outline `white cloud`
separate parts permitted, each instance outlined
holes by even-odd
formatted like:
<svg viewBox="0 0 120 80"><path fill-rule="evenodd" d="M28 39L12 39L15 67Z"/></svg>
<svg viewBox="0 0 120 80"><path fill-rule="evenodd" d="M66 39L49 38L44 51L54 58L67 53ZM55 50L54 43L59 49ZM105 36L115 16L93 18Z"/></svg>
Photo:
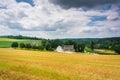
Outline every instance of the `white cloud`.
<svg viewBox="0 0 120 80"><path fill-rule="evenodd" d="M49 3L49 1L47 0L34 0L34 2L35 6L33 7L29 4L24 2L18 3L14 0L0 0L0 6L4 6L7 8L5 9L0 9L0 27L2 30L2 32L1 32L3 35L8 33L8 35L15 31L15 35L16 33L29 36L35 36L45 38L56 38L75 37L106 37L109 35L114 36L118 36L120 33L118 33L115 35L111 35L111 33L109 33L108 29L111 28L111 30L115 31L116 29L119 30L120 30L119 23L120 20L118 19L120 18L118 13L116 10L118 9L115 4L110 10L107 10L103 12L100 10L95 10L93 9L89 10L86 12L81 9L77 9L73 8L66 10L63 9L58 6L56 6L53 4ZM90 16L106 16L108 20L104 21L96 21L95 24L99 25L103 25L101 27L97 26L88 26L87 24L91 21ZM5 30L7 27L7 30L13 30L9 32L8 32ZM106 35L102 35L102 34L104 31ZM116 20L117 19L119 20ZM117 21L114 21L115 20Z"/></svg>

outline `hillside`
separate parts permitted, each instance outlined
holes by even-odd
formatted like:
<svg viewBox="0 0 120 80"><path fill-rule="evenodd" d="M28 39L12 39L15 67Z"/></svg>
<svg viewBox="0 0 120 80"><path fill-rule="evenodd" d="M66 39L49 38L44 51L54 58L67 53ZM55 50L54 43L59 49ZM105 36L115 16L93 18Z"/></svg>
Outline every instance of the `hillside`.
<svg viewBox="0 0 120 80"><path fill-rule="evenodd" d="M41 44L41 40L36 40L24 39L16 39L4 38L0 38L0 48L7 48L11 47L12 42L25 43L31 42L34 41L38 41L39 43L40 44Z"/></svg>

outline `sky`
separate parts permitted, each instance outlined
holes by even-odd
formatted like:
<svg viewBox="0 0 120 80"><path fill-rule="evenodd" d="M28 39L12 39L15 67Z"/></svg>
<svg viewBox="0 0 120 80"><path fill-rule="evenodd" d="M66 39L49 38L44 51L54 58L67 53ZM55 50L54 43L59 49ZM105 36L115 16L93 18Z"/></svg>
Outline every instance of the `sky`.
<svg viewBox="0 0 120 80"><path fill-rule="evenodd" d="M28 36L51 39L62 38L95 38L114 37L120 37L120 0L0 0L0 36L7 35L19 35Z"/></svg>

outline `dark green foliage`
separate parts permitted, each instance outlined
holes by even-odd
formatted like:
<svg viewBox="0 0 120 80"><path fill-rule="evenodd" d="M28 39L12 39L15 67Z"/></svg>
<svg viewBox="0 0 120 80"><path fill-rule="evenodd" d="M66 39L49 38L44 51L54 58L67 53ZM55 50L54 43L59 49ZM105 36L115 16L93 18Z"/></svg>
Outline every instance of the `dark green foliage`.
<svg viewBox="0 0 120 80"><path fill-rule="evenodd" d="M77 42L75 42L74 45L75 52L79 52L78 47L79 47Z"/></svg>
<svg viewBox="0 0 120 80"><path fill-rule="evenodd" d="M63 42L62 41L57 39L55 40L48 40L50 39L47 40L43 39L42 42L41 48L44 48L49 51L53 51L57 46L62 45L63 45Z"/></svg>
<svg viewBox="0 0 120 80"><path fill-rule="evenodd" d="M75 52L84 52L85 44L83 44L75 42L74 45Z"/></svg>
<svg viewBox="0 0 120 80"><path fill-rule="evenodd" d="M80 52L84 52L85 46L85 44L79 44L79 48L80 46L79 51Z"/></svg>
<svg viewBox="0 0 120 80"><path fill-rule="evenodd" d="M64 43L64 45L74 45L75 43L75 41L71 40L66 40Z"/></svg>
<svg viewBox="0 0 120 80"><path fill-rule="evenodd" d="M41 43L42 41L42 46L45 47L47 42L47 40L46 39L42 39Z"/></svg>
<svg viewBox="0 0 120 80"><path fill-rule="evenodd" d="M28 43L25 45L25 48L29 49L33 47Z"/></svg>
<svg viewBox="0 0 120 80"><path fill-rule="evenodd" d="M24 43L20 43L20 48L25 48L25 44Z"/></svg>
<svg viewBox="0 0 120 80"><path fill-rule="evenodd" d="M58 39L54 39L56 40L51 40L49 41L52 48L54 48L54 49L60 45L61 47L63 45L63 41Z"/></svg>
<svg viewBox="0 0 120 80"><path fill-rule="evenodd" d="M47 51L48 49L48 52L51 48L51 46L49 42L48 41L45 45Z"/></svg>
<svg viewBox="0 0 120 80"><path fill-rule="evenodd" d="M17 48L18 47L18 43L17 42L13 42L11 45L12 48Z"/></svg>
<svg viewBox="0 0 120 80"><path fill-rule="evenodd" d="M32 49L39 49L39 46L31 46Z"/></svg>
<svg viewBox="0 0 120 80"><path fill-rule="evenodd" d="M43 46L38 46L39 51L40 50L44 50L45 47Z"/></svg>
<svg viewBox="0 0 120 80"><path fill-rule="evenodd" d="M90 41L93 41L94 43L94 49L112 49L110 50L114 49L111 47L114 45L120 45L120 37L114 37L110 38L79 38L73 39L75 38L71 39L62 39L62 41L64 41L71 40L76 42L85 44L86 46L90 48Z"/></svg>
<svg viewBox="0 0 120 80"><path fill-rule="evenodd" d="M18 39L26 39L37 40L41 40L41 38L33 37L31 37L19 35L17 36L9 35L7 36L0 36L1 38L5 38Z"/></svg>
<svg viewBox="0 0 120 80"><path fill-rule="evenodd" d="M97 41L93 41L95 42L95 48L100 49L109 49L113 50L114 46L116 45L120 45L120 37L116 37L112 38L106 38L98 39ZM98 44L99 44L99 45L98 46Z"/></svg>
<svg viewBox="0 0 120 80"><path fill-rule="evenodd" d="M120 54L120 45L115 45L114 47L114 51L119 54Z"/></svg>
<svg viewBox="0 0 120 80"><path fill-rule="evenodd" d="M90 43L90 48L93 52L94 48L94 42L92 40Z"/></svg>

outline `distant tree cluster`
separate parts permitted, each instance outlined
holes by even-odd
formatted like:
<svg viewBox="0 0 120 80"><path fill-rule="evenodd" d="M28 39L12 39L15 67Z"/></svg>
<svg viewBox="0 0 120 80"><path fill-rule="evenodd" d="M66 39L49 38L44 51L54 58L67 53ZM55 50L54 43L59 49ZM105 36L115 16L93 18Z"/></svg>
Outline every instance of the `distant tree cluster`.
<svg viewBox="0 0 120 80"><path fill-rule="evenodd" d="M12 48L16 48L27 49L31 49L44 50L45 47L41 45L35 46L37 45L31 45L31 43L23 43L13 42L11 45Z"/></svg>
<svg viewBox="0 0 120 80"><path fill-rule="evenodd" d="M95 48L98 49L105 49L114 50L115 52L120 54L120 37L116 37L112 38L108 38L100 39L99 40L95 42Z"/></svg>
<svg viewBox="0 0 120 80"><path fill-rule="evenodd" d="M31 37L19 35L17 36L9 35L7 36L0 36L1 38L5 38L18 39L26 39L37 40L41 40L41 38L33 37Z"/></svg>
<svg viewBox="0 0 120 80"><path fill-rule="evenodd" d="M43 39L42 38L41 45L37 46L33 46L29 43L24 44L26 43L22 43L18 44L17 42L13 42L11 45L12 48L19 48L17 47L28 49L36 49L49 51L53 51L59 46L69 45L73 45L76 52L84 52L85 44L77 42L72 40L68 40L64 41L58 39L52 40L51 40L47 39L49 40Z"/></svg>

